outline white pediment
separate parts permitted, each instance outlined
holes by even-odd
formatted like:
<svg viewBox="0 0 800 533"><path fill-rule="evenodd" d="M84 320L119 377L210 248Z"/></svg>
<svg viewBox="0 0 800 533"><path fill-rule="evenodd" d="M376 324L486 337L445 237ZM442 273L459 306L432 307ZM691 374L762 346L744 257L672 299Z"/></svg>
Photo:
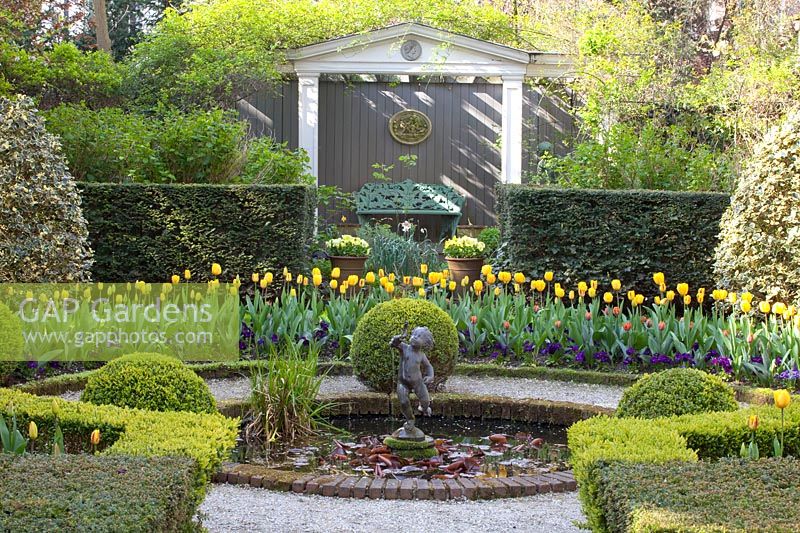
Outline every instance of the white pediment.
<svg viewBox="0 0 800 533"><path fill-rule="evenodd" d="M531 61L531 55L525 51L453 33L414 23L394 26L367 33L340 38L292 50L287 53L287 59L292 61L297 72L414 74L469 75L498 76L507 75L522 75ZM404 43L414 49L414 53L402 53Z"/></svg>

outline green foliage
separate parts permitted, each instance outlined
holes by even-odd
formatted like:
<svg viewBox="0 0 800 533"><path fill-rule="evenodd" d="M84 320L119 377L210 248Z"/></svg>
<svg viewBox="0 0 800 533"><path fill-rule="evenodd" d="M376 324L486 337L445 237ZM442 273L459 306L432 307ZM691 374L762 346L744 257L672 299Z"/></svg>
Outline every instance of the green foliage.
<svg viewBox="0 0 800 533"><path fill-rule="evenodd" d="M507 185L499 189L498 219L505 246L505 253L510 268L540 275L545 271L555 271L565 286L581 280L619 278L625 286L648 294L654 291L651 272L665 272L666 279L689 283L691 287L714 287L712 259L708 252L716 246L718 239L718 224L729 201L728 195L707 193L682 193L647 191L614 191L537 189L531 187Z"/></svg>
<svg viewBox="0 0 800 533"><path fill-rule="evenodd" d="M455 326L446 312L430 301L402 298L382 303L376 306L360 319L354 333L351 351L351 358L355 375L366 384L375 390L382 392L392 392L395 388L399 356L396 350L389 347L389 343L393 336L402 332L406 323L411 327L425 326L429 328L434 338L434 349L425 352L434 369L435 377L433 389L447 379L454 367L458 349L458 337Z"/></svg>
<svg viewBox="0 0 800 533"><path fill-rule="evenodd" d="M602 489L601 497L608 531L639 533L657 531L679 531L689 533L740 531L790 531L796 529L800 516L797 506L787 503L797 501L800 495L796 480L800 472L800 462L793 459L770 459L758 461L743 461L735 459L724 459L717 462L671 463L655 465L651 464L611 464L603 469L600 478Z"/></svg>
<svg viewBox="0 0 800 533"><path fill-rule="evenodd" d="M190 269L199 281L207 278L212 262L220 263L226 272L241 273L275 271L285 266L294 272L300 271L308 261L307 252L313 233L315 197L313 188L302 186L263 186L100 184L83 184L81 188L91 239L96 251L96 262L93 272L96 279L108 281L166 280L173 274Z"/></svg>
<svg viewBox="0 0 800 533"><path fill-rule="evenodd" d="M407 275L417 275L420 271L420 265L428 263L430 270L435 270L435 266L440 262L436 248L428 238L419 241L414 238L415 226L408 226L409 230L399 234L394 232L388 224L368 224L359 228L358 234L370 244L371 252L366 264L366 270L376 272L382 268L386 272L393 272L400 276Z"/></svg>
<svg viewBox="0 0 800 533"><path fill-rule="evenodd" d="M781 124L772 129L757 148L749 165L737 181L737 186L720 225L720 242L716 252L715 270L722 285L739 290L746 289L766 297L788 302L800 301L800 170L796 164L800 154L800 111L795 111Z"/></svg>
<svg viewBox="0 0 800 533"><path fill-rule="evenodd" d="M748 417L756 414L759 418L759 426L755 434L757 445L762 449L770 449L775 437L782 430L781 411L770 405L726 412L719 412L653 419L598 417L576 423L568 429L568 441L583 508L593 531L609 531L604 506L605 493L601 478L603 468L608 464L616 462L663 465L675 461L695 461L699 459L718 459L724 457L738 457L742 441L749 439ZM794 402L785 411L785 448L787 454L797 455L800 451L800 407Z"/></svg>
<svg viewBox="0 0 800 533"><path fill-rule="evenodd" d="M685 128L679 125L663 125L651 120L642 125L616 124L604 132L602 141L591 139L577 142L572 153L561 159L556 159L554 166L559 184L566 187L610 189L648 189L698 191L729 190L733 174L733 167L725 152L701 143Z"/></svg>
<svg viewBox="0 0 800 533"><path fill-rule="evenodd" d="M226 106L267 83L279 81L278 64L283 60L284 50L354 33L359 33L402 22L416 21L481 38L513 44L517 35L510 17L492 5L451 0L425 0L417 2L398 0L358 0L345 4L335 0L293 0L277 3L270 0L224 0L205 4L193 4L184 14L170 9L155 29L132 51L130 91L142 105L151 105L155 102L169 102L184 109L200 106Z"/></svg>
<svg viewBox="0 0 800 533"><path fill-rule="evenodd" d="M723 382L720 378L695 369L683 368L675 368L642 377L632 386L625 390L616 412L617 416L624 417L656 418L660 417L720 411L732 411L738 408L733 389Z"/></svg>
<svg viewBox="0 0 800 533"><path fill-rule="evenodd" d="M87 455L68 455L56 457L37 454L14 459L0 456L0 507L7 511L0 515L0 529L7 531L65 531L72 530L150 532L185 531L193 530L192 521L199 503L193 492L193 480L197 467L192 460L181 457L107 457Z"/></svg>
<svg viewBox="0 0 800 533"><path fill-rule="evenodd" d="M44 123L28 97L12 100L0 97L0 189L3 193L0 209L0 282L73 282L87 279L91 260L91 251L87 242L87 230L81 207L81 201L73 178L67 171L57 138L45 131Z"/></svg>
<svg viewBox="0 0 800 533"><path fill-rule="evenodd" d="M50 397L38 397L15 390L0 388L0 415L8 415L12 404L19 421L33 420L39 428L39 441L51 441L57 422L63 432L67 450L71 454L92 451L88 436L97 428L101 434L101 453L105 455L141 456L150 457L159 456L188 457L195 460L197 467L193 477L193 489L199 503L204 495L211 475L219 469L223 460L227 460L235 444L239 425L238 419L230 419L218 414L198 414L187 412L160 412L129 409L112 406L98 406L81 402L72 402Z"/></svg>
<svg viewBox="0 0 800 533"><path fill-rule="evenodd" d="M495 227L487 227L482 230L477 239L485 245L484 254L487 257L493 257L500 246L501 242L501 237L499 228Z"/></svg>
<svg viewBox="0 0 800 533"><path fill-rule="evenodd" d="M10 428L1 414L0 417L0 452L15 455L22 455L26 450L28 440L24 438L18 428L16 416L12 413L11 416L11 424Z"/></svg>
<svg viewBox="0 0 800 533"><path fill-rule="evenodd" d="M83 105L61 105L47 113L47 128L61 138L70 168L77 179L82 181L103 182L129 181L155 183L209 183L230 181L238 172L244 160L243 148L245 136L244 123L235 120L231 115L220 110L187 112L168 111L160 117L126 112L119 108L92 110ZM274 175L274 181L282 181L282 176Z"/></svg>
<svg viewBox="0 0 800 533"><path fill-rule="evenodd" d="M81 397L81 401L101 405L112 405L156 411L187 411L199 413L213 413L216 409L216 403L206 383L182 362L173 357L152 353L136 353L124 356L114 360L91 374Z"/></svg>
<svg viewBox="0 0 800 533"><path fill-rule="evenodd" d="M1 43L0 48L0 96L11 96L17 93L22 93L33 98L41 109L48 109L60 104L84 102L87 106L94 108L113 105L121 101L124 66L115 63L110 55L102 51L82 52L72 43L56 44L52 49L39 53L32 53L9 43Z"/></svg>
<svg viewBox="0 0 800 533"><path fill-rule="evenodd" d="M293 151L288 148L287 143L279 143L270 137L260 137L251 141L247 149L247 160L242 170L239 180L246 183L263 184L299 184L314 185L316 181L309 173L309 157L303 150Z"/></svg>
<svg viewBox="0 0 800 533"><path fill-rule="evenodd" d="M0 302L0 387L9 379L11 374L15 371L19 363L15 362L23 352L24 343L20 319L4 304Z"/></svg>

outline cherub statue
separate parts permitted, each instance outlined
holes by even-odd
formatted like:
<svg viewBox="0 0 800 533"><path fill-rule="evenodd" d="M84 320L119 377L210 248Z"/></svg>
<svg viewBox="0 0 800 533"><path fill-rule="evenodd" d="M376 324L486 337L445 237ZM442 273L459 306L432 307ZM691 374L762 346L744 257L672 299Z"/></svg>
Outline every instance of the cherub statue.
<svg viewBox="0 0 800 533"><path fill-rule="evenodd" d="M434 376L434 370L423 349L428 350L432 349L434 345L433 335L427 327L417 327L413 329L408 343L402 341L407 336L408 324L406 323L404 333L393 337L390 346L399 350L400 354L400 362L398 374L397 392L403 414L406 420L403 428L408 432L414 432L415 426L415 417L410 404L409 393L413 390L420 403L418 409L422 415L431 416L429 392L427 386L433 382Z"/></svg>

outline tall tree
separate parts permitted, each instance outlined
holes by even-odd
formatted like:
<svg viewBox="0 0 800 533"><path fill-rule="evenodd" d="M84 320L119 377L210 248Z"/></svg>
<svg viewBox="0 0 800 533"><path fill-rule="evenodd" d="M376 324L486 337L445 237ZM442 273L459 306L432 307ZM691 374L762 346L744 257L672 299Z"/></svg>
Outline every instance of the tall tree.
<svg viewBox="0 0 800 533"><path fill-rule="evenodd" d="M111 40L109 34L108 20L105 0L93 0L94 16L95 27L96 35L97 47L110 53L111 51Z"/></svg>

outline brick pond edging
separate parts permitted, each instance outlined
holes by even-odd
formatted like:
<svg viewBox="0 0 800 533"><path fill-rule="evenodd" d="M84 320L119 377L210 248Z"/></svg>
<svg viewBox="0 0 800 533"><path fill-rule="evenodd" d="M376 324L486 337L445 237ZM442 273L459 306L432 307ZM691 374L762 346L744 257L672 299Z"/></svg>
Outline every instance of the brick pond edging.
<svg viewBox="0 0 800 533"><path fill-rule="evenodd" d="M305 494L344 498L369 499L435 500L464 499L473 500L521 497L553 492L566 492L578 490L572 471L565 471L526 476L514 476L503 478L490 477L438 479L427 480L415 478L397 479L337 474L316 474L282 471L254 465L228 464L213 477L213 482L240 485L248 485L252 487Z"/></svg>

